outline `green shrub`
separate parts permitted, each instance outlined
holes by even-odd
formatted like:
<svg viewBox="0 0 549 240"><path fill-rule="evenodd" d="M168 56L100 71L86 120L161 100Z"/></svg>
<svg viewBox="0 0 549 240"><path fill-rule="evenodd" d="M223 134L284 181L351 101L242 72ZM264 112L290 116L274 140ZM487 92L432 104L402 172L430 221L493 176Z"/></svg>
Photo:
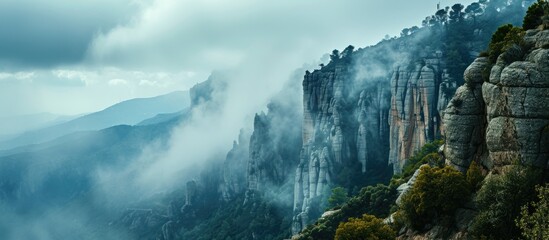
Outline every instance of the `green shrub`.
<svg viewBox="0 0 549 240"><path fill-rule="evenodd" d="M366 213L382 218L389 216L389 211L394 204L397 196L396 187L389 187L385 185L379 184L375 186L369 186L361 189L360 193L356 196L352 197L343 205L339 211L327 217L319 219L315 224L309 226L302 231L298 239L302 240L307 239L333 239L339 224L353 217L357 218Z"/></svg>
<svg viewBox="0 0 549 240"><path fill-rule="evenodd" d="M533 29L537 28L539 25L543 24L543 19L542 21L543 16L547 14L547 11L549 7L547 2L542 0L537 0L539 1L535 3L530 6L527 11L526 15L523 20L523 26L522 26L524 30Z"/></svg>
<svg viewBox="0 0 549 240"><path fill-rule="evenodd" d="M341 187L335 187L337 188L333 188L331 192L332 192L331 195L328 200L329 206L331 208L339 206L346 202L348 199L347 191L345 188Z"/></svg>
<svg viewBox="0 0 549 240"><path fill-rule="evenodd" d="M411 190L402 197L401 208L407 220L408 225L415 229L421 230L426 224L430 223L434 220L448 220L455 210L466 202L470 195L469 185L462 173L448 166L443 168L432 168L428 166L423 166Z"/></svg>
<svg viewBox="0 0 549 240"><path fill-rule="evenodd" d="M352 240L367 239L390 240L395 239L396 235L395 231L391 227L386 224L380 219L374 216L365 214L360 218L350 218L348 222L340 223L336 231L334 240Z"/></svg>
<svg viewBox="0 0 549 240"><path fill-rule="evenodd" d="M470 186L472 191L475 192L482 186L482 182L484 178L481 168L476 162L477 161L473 161L469 167L466 174L466 178Z"/></svg>
<svg viewBox="0 0 549 240"><path fill-rule="evenodd" d="M436 140L426 144L422 147L420 151L416 152L413 156L408 159L403 167L402 174L400 175L394 176L394 180L400 178L405 180L403 181L407 181L421 165L429 163L434 163L435 165L439 165L443 162L440 156L438 156L438 150L443 143L443 140Z"/></svg>
<svg viewBox="0 0 549 240"><path fill-rule="evenodd" d="M516 224L522 231L522 235L527 239L549 239L549 184L546 184L544 187L540 186L537 187L538 197L537 201L526 205L521 208L521 214L520 218L516 220Z"/></svg>
<svg viewBox="0 0 549 240"><path fill-rule="evenodd" d="M515 45L521 46L524 45L523 42L524 30L520 28L514 26L509 24L499 27L493 35L491 41L489 45L489 58L490 62L495 63L500 55L504 52L510 48Z"/></svg>
<svg viewBox="0 0 549 240"><path fill-rule="evenodd" d="M487 179L477 194L475 201L480 213L473 220L471 233L475 238L498 239L516 239L520 237L520 230L515 223L515 219L519 216L522 206L531 201L535 198L535 193L534 186L540 181L540 171L520 166L513 166L508 172L502 175L494 175Z"/></svg>

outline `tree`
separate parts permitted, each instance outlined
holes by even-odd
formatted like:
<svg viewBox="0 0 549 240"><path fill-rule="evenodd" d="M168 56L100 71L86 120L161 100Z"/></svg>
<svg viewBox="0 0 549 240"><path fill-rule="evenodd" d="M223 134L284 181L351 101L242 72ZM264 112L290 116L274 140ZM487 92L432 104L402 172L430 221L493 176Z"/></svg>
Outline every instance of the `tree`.
<svg viewBox="0 0 549 240"><path fill-rule="evenodd" d="M344 49L341 54L342 59L343 58L347 58L351 57L353 50L354 52L354 46L352 45L350 45Z"/></svg>
<svg viewBox="0 0 549 240"><path fill-rule="evenodd" d="M452 7L452 9L449 14L449 16L450 20L454 22L461 21L463 18L463 13L462 11L464 7L463 5L458 3L459 4L454 4Z"/></svg>
<svg viewBox="0 0 549 240"><path fill-rule="evenodd" d="M345 188L341 187L337 187L332 189L332 193L328 200L329 206L332 207L340 206L348 200L347 190Z"/></svg>
<svg viewBox="0 0 549 240"><path fill-rule="evenodd" d="M538 0L538 1L530 6L527 11L526 15L523 20L523 30L534 29L536 28L543 23L542 17L547 14L547 12L549 9L549 3L543 0Z"/></svg>
<svg viewBox="0 0 549 240"><path fill-rule="evenodd" d="M487 179L476 195L475 203L480 211L473 221L471 228L471 233L475 240L483 238L490 239L518 239L520 236L520 229L516 226L515 219L520 216L521 207L532 201L536 198L535 187L541 178L541 171L538 169L529 168L521 166L509 166L511 167L505 174L499 175L493 175Z"/></svg>
<svg viewBox="0 0 549 240"><path fill-rule="evenodd" d="M435 14L435 16L438 22L442 23L441 24L446 22L448 17L447 12L446 10L442 9L438 10Z"/></svg>
<svg viewBox="0 0 549 240"><path fill-rule="evenodd" d="M539 186L535 189L538 193L538 201L529 203L521 208L521 217L515 221L517 225L522 231L522 235L527 239L549 239L549 183L544 186ZM532 211L528 210L532 208Z"/></svg>
<svg viewBox="0 0 549 240"><path fill-rule="evenodd" d="M367 239L390 240L395 239L396 235L395 231L380 219L374 216L365 214L360 218L350 218L348 222L340 223L336 231L335 240L356 240Z"/></svg>
<svg viewBox="0 0 549 240"><path fill-rule="evenodd" d="M335 49L332 52L332 54L330 56L331 61L336 61L340 59L340 57L339 50Z"/></svg>
<svg viewBox="0 0 549 240"><path fill-rule="evenodd" d="M464 204L470 195L470 190L469 185L462 173L448 166L441 168L433 168L425 166L420 169L420 173L417 178L412 188L402 197L401 208L409 225L416 229L422 229L427 224L435 220L440 220L449 219L456 209Z"/></svg>
<svg viewBox="0 0 549 240"><path fill-rule="evenodd" d="M480 167L477 163L476 161L473 161L469 167L466 174L466 178L473 192L477 191L481 186L481 184L484 178L482 171Z"/></svg>
<svg viewBox="0 0 549 240"><path fill-rule="evenodd" d="M477 16L481 15L483 13L483 9L481 7L480 3L479 3L476 2L471 4L465 8L465 12L467 16L473 18L473 26L476 27L476 23Z"/></svg>
<svg viewBox="0 0 549 240"><path fill-rule="evenodd" d="M524 31L520 28L514 26L510 24L500 26L492 36L491 41L489 45L489 58L490 62L495 63L500 54L501 54L514 45L521 45L523 40Z"/></svg>

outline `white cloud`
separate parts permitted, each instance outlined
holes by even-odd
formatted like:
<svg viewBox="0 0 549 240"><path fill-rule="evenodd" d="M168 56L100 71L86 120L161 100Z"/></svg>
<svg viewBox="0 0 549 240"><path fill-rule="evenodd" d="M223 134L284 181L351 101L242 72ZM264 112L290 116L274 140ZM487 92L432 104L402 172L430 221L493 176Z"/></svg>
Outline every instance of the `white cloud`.
<svg viewBox="0 0 549 240"><path fill-rule="evenodd" d="M351 44L360 47L373 44L382 39L385 34L398 35L403 28L418 25L425 16L434 14L438 0L418 1L399 0L377 1L352 0L346 1L312 0L290 1L269 1L237 0L229 2L220 0L155 0L128 24L118 26L110 31L98 35L88 50L88 60L93 63L143 69L179 70L185 68L194 71L208 71L239 66L249 58L257 57L257 52L270 52L275 54L255 61L262 60L266 66L279 55L288 54L302 62L306 62L316 59L335 48L342 49Z"/></svg>
<svg viewBox="0 0 549 240"><path fill-rule="evenodd" d="M7 72L0 72L0 80L7 79L23 80L27 80L32 78L35 76L35 72L29 72L22 71L13 73Z"/></svg>
<svg viewBox="0 0 549 240"><path fill-rule="evenodd" d="M156 86L158 85L158 81L144 80L140 80L139 85L142 86Z"/></svg>
<svg viewBox="0 0 549 240"><path fill-rule="evenodd" d="M128 81L123 79L117 78L109 80L108 85L115 86L124 85L128 85Z"/></svg>
<svg viewBox="0 0 549 240"><path fill-rule="evenodd" d="M57 78L62 79L72 80L81 82L84 85L88 85L92 83L92 76L96 76L96 73L88 71L71 70L67 69L59 69L57 70L52 70L51 73L57 77Z"/></svg>

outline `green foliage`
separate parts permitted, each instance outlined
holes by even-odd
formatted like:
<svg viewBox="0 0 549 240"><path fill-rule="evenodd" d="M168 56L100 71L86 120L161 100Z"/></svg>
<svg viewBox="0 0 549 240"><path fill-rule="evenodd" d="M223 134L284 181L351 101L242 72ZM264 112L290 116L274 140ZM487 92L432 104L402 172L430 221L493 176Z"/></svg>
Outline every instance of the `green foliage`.
<svg viewBox="0 0 549 240"><path fill-rule="evenodd" d="M315 239L334 239L335 234L338 227L339 223L346 221L352 217L358 218L359 217L366 213L382 218L387 217L391 208L396 200L397 194L396 187L389 187L385 185L379 184L375 186L369 186L361 189L360 193L356 196L350 198L346 203L342 205L341 209L333 214L324 218L319 219L315 224L311 225L304 229L298 238L302 240Z"/></svg>
<svg viewBox="0 0 549 240"><path fill-rule="evenodd" d="M522 235L527 239L549 239L549 183L544 186L539 186L535 189L538 193L538 199L536 202L532 202L526 205L521 208L521 214L520 218L516 220L516 224L522 231Z"/></svg>
<svg viewBox="0 0 549 240"><path fill-rule="evenodd" d="M211 215L197 220L197 224L184 225L180 230L180 239L195 239L199 240L216 239L257 239L282 239L288 237L290 234L289 230L291 225L291 207L282 205L278 202L272 202L258 197L247 202L247 204L242 204L244 201L244 195L228 203L219 206L218 208L211 211Z"/></svg>
<svg viewBox="0 0 549 240"><path fill-rule="evenodd" d="M344 203L348 200L348 196L347 191L345 188L341 187L337 187L332 189L332 192L329 198L328 199L329 207L332 208L338 206L339 206Z"/></svg>
<svg viewBox="0 0 549 240"><path fill-rule="evenodd" d="M443 165L442 158L437 154L440 147L445 142L442 140L436 140L426 144L422 147L420 151L417 152L411 157L406 162L403 168L402 174L399 176L395 176L395 178L401 178L407 181L420 166L424 164L429 164L433 163L433 166L439 166Z"/></svg>
<svg viewBox="0 0 549 240"><path fill-rule="evenodd" d="M537 28L539 25L543 24L543 17L548 14L549 10L549 3L543 0L538 0L538 1L530 6L527 11L526 15L523 20L523 24L522 26L524 30L533 29Z"/></svg>
<svg viewBox="0 0 549 240"><path fill-rule="evenodd" d="M470 196L470 192L469 185L462 173L448 166L441 168L432 168L428 166L424 166L418 176L416 181L411 190L402 197L401 208L407 220L408 225L416 229L422 229L426 224L435 220L439 220L452 215L456 209L464 204Z"/></svg>
<svg viewBox="0 0 549 240"><path fill-rule="evenodd" d="M493 35L491 41L489 45L489 58L490 62L495 63L500 55L514 45L523 46L523 41L524 31L520 28L512 26L511 24L500 26L497 30Z"/></svg>
<svg viewBox="0 0 549 240"><path fill-rule="evenodd" d="M481 187L484 176L482 172L481 168L477 163L476 161L473 161L469 167L466 174L466 178L470 186L472 191L475 192Z"/></svg>
<svg viewBox="0 0 549 240"><path fill-rule="evenodd" d="M486 179L484 184L478 192L474 202L478 205L479 212L473 221L471 234L476 238L497 239L516 239L520 237L520 229L515 225L515 220L520 214L522 206L535 199L535 185L540 181L540 171L522 166L512 166L507 173L500 175L493 175Z"/></svg>
<svg viewBox="0 0 549 240"><path fill-rule="evenodd" d="M395 239L396 235L395 231L380 219L374 216L365 214L360 218L350 218L348 222L340 223L336 231L334 240L354 240L367 239L390 240Z"/></svg>

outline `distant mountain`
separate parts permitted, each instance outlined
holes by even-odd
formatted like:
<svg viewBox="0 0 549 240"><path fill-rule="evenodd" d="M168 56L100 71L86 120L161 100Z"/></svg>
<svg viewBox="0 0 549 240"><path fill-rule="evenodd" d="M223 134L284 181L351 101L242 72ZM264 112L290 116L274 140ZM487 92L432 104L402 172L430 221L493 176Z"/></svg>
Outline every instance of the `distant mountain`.
<svg viewBox="0 0 549 240"><path fill-rule="evenodd" d="M144 120L135 125L139 126L143 126L161 123L175 119L187 114L190 110L188 108L181 111L180 111L172 113L167 113L159 114L151 118Z"/></svg>
<svg viewBox="0 0 549 240"><path fill-rule="evenodd" d="M189 107L190 101L188 91L178 91L150 98L137 98L121 102L98 112L88 114L66 122L45 128L26 132L14 138L0 142L0 149L4 150L26 145L41 143L72 133L80 131L85 131L98 130L118 125L136 125L142 121L163 113L172 113L177 112Z"/></svg>
<svg viewBox="0 0 549 240"><path fill-rule="evenodd" d="M123 169L129 165L135 163L145 147L154 142L161 149L165 148L171 131L183 119L179 119L146 126L136 126L120 125L97 131L88 131L72 133L49 142L30 146L21 147L8 153L4 152L0 158L0 214L0 239L33 239L31 232L24 223L49 229L49 234L55 239L62 239L68 236L75 236L79 239L135 239L130 237L114 237L107 231L111 229L108 225L109 219L116 219L121 213L112 208L115 203L107 201L108 197L102 197L93 192L100 189L95 185L98 169ZM75 231L75 225L65 224L51 224L50 218L61 219L65 222L82 222L86 224Z"/></svg>
<svg viewBox="0 0 549 240"><path fill-rule="evenodd" d="M28 114L5 117L0 118L0 140L4 140L10 138L12 138L22 133L30 130L34 130L51 126L63 123L74 119L79 117L83 115L73 115L75 116L62 115L46 112L41 113Z"/></svg>

